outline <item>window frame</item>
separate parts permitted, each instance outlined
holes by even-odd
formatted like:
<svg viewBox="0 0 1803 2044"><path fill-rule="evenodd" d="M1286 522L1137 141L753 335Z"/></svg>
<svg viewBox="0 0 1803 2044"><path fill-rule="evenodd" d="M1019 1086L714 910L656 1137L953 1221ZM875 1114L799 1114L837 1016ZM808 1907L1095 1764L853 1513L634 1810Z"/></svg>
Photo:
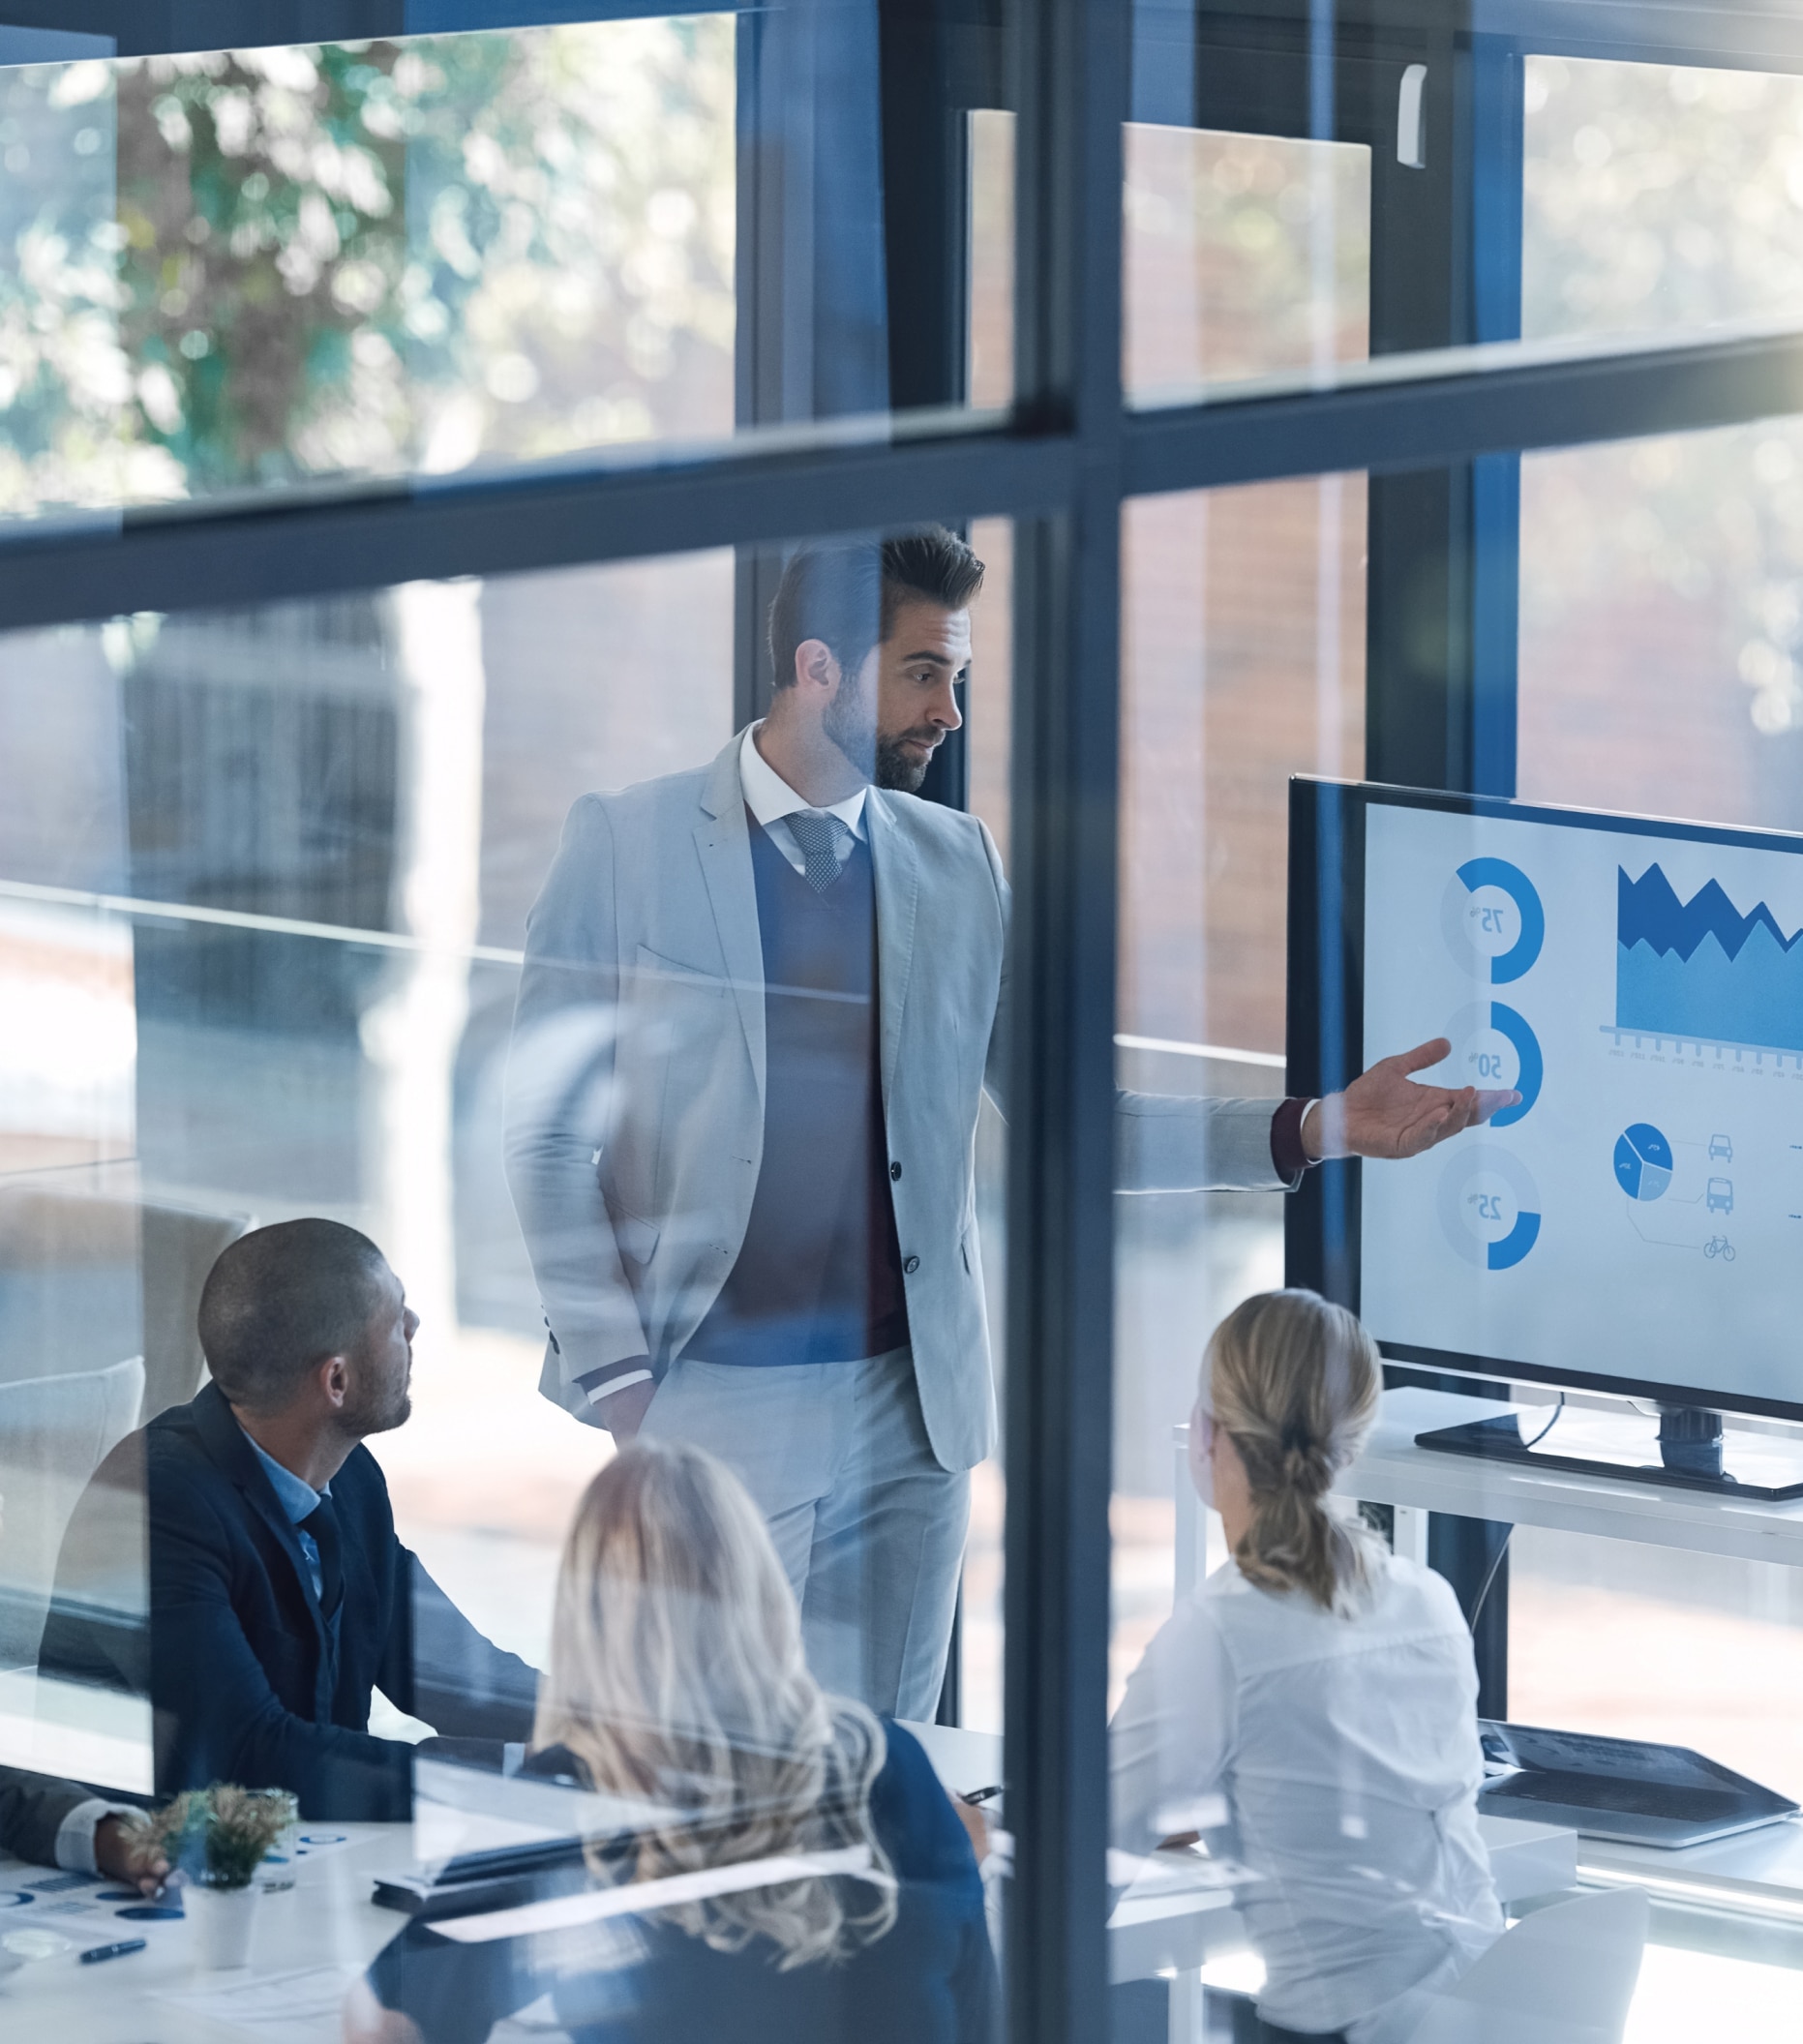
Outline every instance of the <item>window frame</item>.
<svg viewBox="0 0 1803 2044"><path fill-rule="evenodd" d="M1255 391L1150 412L1126 406L1121 381L1122 124L1131 114L1133 10L1115 0L1035 0L1015 7L1007 90L1017 112L1016 402L1007 418L947 412L749 431L732 446L634 461L600 456L477 474L96 517L0 532L0 620L9 628L310 596L428 578L499 574L904 524L932 515L1015 519L1013 772L1014 951L1008 1256L1006 1773L1016 1852L1008 1943L1009 2034L1027 2044L1093 2044L1106 2024L1105 1880L1111 1452L1112 1201L1121 508L1128 497L1342 470L1419 480L1465 464L1478 478L1475 514L1452 531L1446 572L1471 576L1514 528L1509 473L1518 453L1803 411L1803 328L1593 350L1520 349L1507 362L1427 356L1320 387ZM1516 222L1516 268L1446 270L1463 293L1437 341L1504 339L1518 320L1519 123L1501 99L1524 50L1573 47L1549 0L1495 0L1443 14L1406 0L1278 0L1245 12L1289 36L1318 119L1321 52L1383 40L1443 51L1452 85L1429 110L1446 142L1455 258L1475 223ZM310 42L651 13L642 0L216 0L204 16L215 44ZM1513 593L1504 580L1475 586L1507 648L1489 669L1457 663L1420 742L1438 751L1438 773L1514 785ZM187 47L179 0L11 0L15 23L113 37L120 55ZM1759 48L1751 15L1728 17L1740 43L1626 45L1612 28L1607 54L1803 69L1803 32L1764 22L1781 46ZM1376 730L1405 706L1379 671ZM1600 38L1619 8L1572 7Z"/></svg>

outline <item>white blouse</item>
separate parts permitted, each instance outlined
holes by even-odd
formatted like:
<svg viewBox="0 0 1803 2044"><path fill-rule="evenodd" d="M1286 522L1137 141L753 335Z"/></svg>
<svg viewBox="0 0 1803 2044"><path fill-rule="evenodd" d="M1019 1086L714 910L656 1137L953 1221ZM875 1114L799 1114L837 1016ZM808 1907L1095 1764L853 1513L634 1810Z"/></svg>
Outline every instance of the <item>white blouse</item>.
<svg viewBox="0 0 1803 2044"><path fill-rule="evenodd" d="M1241 1908L1267 1972L1258 2006L1266 2020L1301 2032L1348 2031L1353 2044L1393 2044L1413 2029L1431 1991L1454 1980L1504 1929L1474 1808L1483 1771L1476 1723L1477 1681L1471 1640L1451 1587L1427 1568L1384 1554L1368 1607L1349 1618L1327 1613L1302 1592L1274 1594L1252 1587L1229 1561L1176 1609L1136 1668L1111 1728L1113 1839L1135 1853L1177 1832L1207 1827L1207 1801L1225 1797L1237 1855L1270 1883L1247 1894Z"/></svg>

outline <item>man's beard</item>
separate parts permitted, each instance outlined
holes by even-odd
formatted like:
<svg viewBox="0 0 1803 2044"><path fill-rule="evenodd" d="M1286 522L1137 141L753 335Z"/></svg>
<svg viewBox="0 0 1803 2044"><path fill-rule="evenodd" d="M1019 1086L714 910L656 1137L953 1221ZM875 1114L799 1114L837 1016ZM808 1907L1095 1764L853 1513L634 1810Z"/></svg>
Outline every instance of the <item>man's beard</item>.
<svg viewBox="0 0 1803 2044"><path fill-rule="evenodd" d="M850 685L848 677L826 706L822 723L826 736L855 768L867 778L875 778L881 755L878 737L874 702Z"/></svg>
<svg viewBox="0 0 1803 2044"><path fill-rule="evenodd" d="M344 1429L357 1439L395 1429L406 1422L411 1410L410 1384L406 1377L400 1384L361 1390L354 1401L347 1401L343 1417Z"/></svg>
<svg viewBox="0 0 1803 2044"><path fill-rule="evenodd" d="M917 794L923 783L935 754L929 751L924 758L916 759L903 749L908 740L923 741L935 735L929 733L909 733L881 738L877 741L874 781L879 788Z"/></svg>
<svg viewBox="0 0 1803 2044"><path fill-rule="evenodd" d="M932 743L939 736L931 727L888 736L879 734L873 701L869 697L849 692L843 684L825 709L823 725L826 735L851 764L881 789L917 794L931 764L932 753L917 761L903 748L909 741Z"/></svg>

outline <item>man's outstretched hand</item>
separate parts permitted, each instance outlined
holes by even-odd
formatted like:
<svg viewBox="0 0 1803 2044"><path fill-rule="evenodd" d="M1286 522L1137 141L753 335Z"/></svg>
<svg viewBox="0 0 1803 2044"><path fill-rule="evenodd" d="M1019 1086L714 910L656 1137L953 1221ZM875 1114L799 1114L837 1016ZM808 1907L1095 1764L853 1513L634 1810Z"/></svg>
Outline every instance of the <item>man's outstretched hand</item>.
<svg viewBox="0 0 1803 2044"><path fill-rule="evenodd" d="M1452 1052L1449 1039L1435 1038L1405 1052L1378 1061L1340 1093L1317 1101L1305 1118L1301 1135L1306 1153L1313 1159L1346 1157L1405 1158L1417 1156L1518 1100L1518 1094L1507 1090L1449 1089L1417 1083L1410 1075L1439 1063Z"/></svg>

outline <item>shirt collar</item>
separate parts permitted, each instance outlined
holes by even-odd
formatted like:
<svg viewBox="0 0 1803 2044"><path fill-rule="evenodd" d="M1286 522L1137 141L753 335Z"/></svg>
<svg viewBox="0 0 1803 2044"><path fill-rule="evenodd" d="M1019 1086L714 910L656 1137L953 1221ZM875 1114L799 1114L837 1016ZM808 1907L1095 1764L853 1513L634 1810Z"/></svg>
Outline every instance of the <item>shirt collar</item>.
<svg viewBox="0 0 1803 2044"><path fill-rule="evenodd" d="M766 829L787 816L811 807L765 760L754 739L759 724L747 728L740 746L739 765L743 797L757 822ZM859 788L851 797L826 807L826 812L839 818L860 841L865 835L864 811L867 789Z"/></svg>
<svg viewBox="0 0 1803 2044"><path fill-rule="evenodd" d="M271 1457L246 1430L245 1437L270 1481L285 1517L291 1524L298 1525L313 1514L323 1496L330 1495L329 1483L323 1490L318 1490Z"/></svg>

